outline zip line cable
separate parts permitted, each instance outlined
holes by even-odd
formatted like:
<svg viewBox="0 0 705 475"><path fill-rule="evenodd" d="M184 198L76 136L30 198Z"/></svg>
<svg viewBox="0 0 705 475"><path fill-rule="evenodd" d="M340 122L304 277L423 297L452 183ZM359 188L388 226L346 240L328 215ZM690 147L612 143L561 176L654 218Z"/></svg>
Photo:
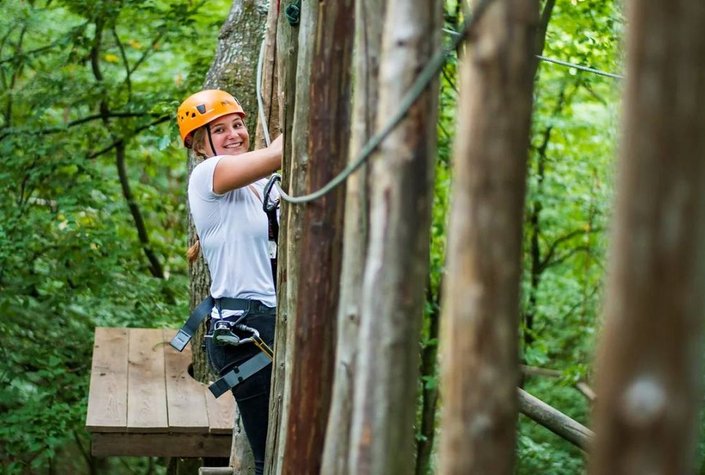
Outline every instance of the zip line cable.
<svg viewBox="0 0 705 475"><path fill-rule="evenodd" d="M448 56L456 50L475 26L493 0L481 0L474 9L473 14L465 20L460 31L456 32L449 47L439 49L428 62L401 101L399 109L382 129L367 142L356 159L348 164L338 175L320 189L310 194L299 196L288 195L281 187L279 183L275 183L279 193L285 201L295 204L300 204L313 201L327 194L343 182L362 165L397 126L406 115L412 106L424 91L431 81L441 70ZM262 103L260 91L260 81L258 80L257 88L258 104ZM275 174L270 180L276 180L280 176ZM264 115L260 104L260 118ZM267 124L263 122L263 126L265 129ZM259 54L262 55L263 48Z"/></svg>
<svg viewBox="0 0 705 475"><path fill-rule="evenodd" d="M291 196L282 189L280 184L281 176L275 173L270 180L275 180L275 184L283 200L295 204L300 204L313 201L327 194L343 182L355 171L362 166L383 141L398 125L431 81L441 70L448 56L457 49L493 0L483 0L477 6L472 16L465 21L460 31L456 31L446 28L441 30L453 37L451 45L436 52L426 65L401 101L400 106L397 112L378 134L374 135L365 145L356 159L348 164L340 173L320 189L310 194L299 196ZM265 44L263 41L258 61L256 91L260 120L262 125L265 142L267 146L271 143L266 119L261 91L261 77ZM606 72L593 68L551 58L540 55L535 55L539 60L619 80L623 79L622 75Z"/></svg>
<svg viewBox="0 0 705 475"><path fill-rule="evenodd" d="M593 68L584 66L571 63L560 60L554 59L539 55L535 56L542 61L556 64L572 68L579 70L589 72L598 75L615 79L622 80L624 77L618 74L603 71Z"/></svg>
<svg viewBox="0 0 705 475"><path fill-rule="evenodd" d="M537 58L542 61L556 64L571 68L596 74L602 76L620 80L625 78L621 75L617 74L603 71L601 70L564 61L550 58L540 55L536 55L536 59ZM452 36L460 35L459 33L451 29L444 27L442 31Z"/></svg>

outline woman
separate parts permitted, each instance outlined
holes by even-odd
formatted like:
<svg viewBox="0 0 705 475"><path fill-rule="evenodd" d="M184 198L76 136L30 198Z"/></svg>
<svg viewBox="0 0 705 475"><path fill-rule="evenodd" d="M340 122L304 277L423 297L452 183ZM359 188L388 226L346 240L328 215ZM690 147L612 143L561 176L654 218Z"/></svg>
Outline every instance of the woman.
<svg viewBox="0 0 705 475"><path fill-rule="evenodd" d="M215 302L208 325L206 348L209 363L221 376L259 353L260 349L251 343L237 345L221 344L212 338L214 327L227 327L236 331L236 324L255 329L269 346L273 345L276 299L268 246L268 219L262 208L263 190L267 177L281 167L282 153L281 135L267 148L251 152L248 132L244 122L245 113L236 99L226 92L218 90L203 90L189 97L179 106L177 119L184 146L192 149L203 160L192 171L188 188L189 205L199 240L189 251L189 260L196 259L199 246L206 260L212 281L210 291ZM271 368L270 364L232 388L246 433L254 454L256 475L263 473L268 415Z"/></svg>

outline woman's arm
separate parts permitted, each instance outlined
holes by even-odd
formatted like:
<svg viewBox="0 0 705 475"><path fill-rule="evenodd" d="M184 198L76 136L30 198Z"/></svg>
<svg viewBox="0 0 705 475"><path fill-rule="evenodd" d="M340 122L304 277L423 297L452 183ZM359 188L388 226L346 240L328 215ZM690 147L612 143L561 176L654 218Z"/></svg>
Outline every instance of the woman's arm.
<svg viewBox="0 0 705 475"><path fill-rule="evenodd" d="M213 178L213 191L217 194L223 194L234 189L241 188L269 175L281 167L282 157L282 137L280 134L268 147L251 152L235 155L227 155L222 157L215 168Z"/></svg>

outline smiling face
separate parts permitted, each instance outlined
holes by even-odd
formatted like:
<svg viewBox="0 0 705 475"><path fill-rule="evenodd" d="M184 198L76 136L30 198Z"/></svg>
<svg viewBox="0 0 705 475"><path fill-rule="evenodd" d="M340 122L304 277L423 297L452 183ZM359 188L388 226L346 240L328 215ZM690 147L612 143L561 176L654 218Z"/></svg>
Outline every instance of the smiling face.
<svg viewBox="0 0 705 475"><path fill-rule="evenodd" d="M208 157L218 155L236 155L249 151L249 134L242 118L239 114L233 113L221 117L213 121L209 124L213 145L216 150L212 150L206 134L203 140L193 146L200 148L197 151Z"/></svg>

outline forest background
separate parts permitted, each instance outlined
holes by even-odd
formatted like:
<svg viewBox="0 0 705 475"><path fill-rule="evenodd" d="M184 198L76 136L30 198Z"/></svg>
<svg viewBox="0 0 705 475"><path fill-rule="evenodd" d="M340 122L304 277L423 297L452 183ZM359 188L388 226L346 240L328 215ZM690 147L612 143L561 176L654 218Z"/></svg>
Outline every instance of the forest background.
<svg viewBox="0 0 705 475"><path fill-rule="evenodd" d="M164 473L165 460L125 458L99 461L90 458L89 437L84 428L93 332L96 326L177 327L188 313L186 180L188 159L180 145L173 114L182 99L200 88L215 52L216 40L232 1L154 0L3 0L0 21L0 189L0 338L0 472L5 473L90 473L100 466L100 473ZM620 106L620 80L544 61L540 63L536 83L525 219L521 319L521 346L525 389L584 424L589 425L591 369L599 320ZM621 44L625 24L620 4L612 0L555 0L542 56L616 73L622 69ZM437 171L425 332L420 347L434 362L448 210L457 95L456 58L451 57L442 71ZM583 453L526 418L519 418L517 474L579 474L585 466ZM446 0L446 36L458 28L462 11L459 1ZM434 392L438 382L434 363L423 370L419 387ZM419 430L419 445L434 437Z"/></svg>

